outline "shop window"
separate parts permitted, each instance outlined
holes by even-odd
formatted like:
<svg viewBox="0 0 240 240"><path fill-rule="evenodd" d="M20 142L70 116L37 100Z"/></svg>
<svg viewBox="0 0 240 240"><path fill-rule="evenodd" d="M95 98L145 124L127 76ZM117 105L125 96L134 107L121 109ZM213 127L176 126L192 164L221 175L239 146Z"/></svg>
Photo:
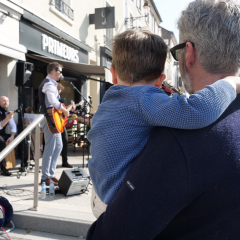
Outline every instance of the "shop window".
<svg viewBox="0 0 240 240"><path fill-rule="evenodd" d="M107 29L106 31L106 35L104 35L104 45L110 49L111 49L111 42L113 35L112 37L112 32Z"/></svg>
<svg viewBox="0 0 240 240"><path fill-rule="evenodd" d="M155 33L158 34L158 26L156 20L155 23Z"/></svg>
<svg viewBox="0 0 240 240"><path fill-rule="evenodd" d="M75 20L74 19L74 11L71 7L71 0L51 0L51 10L55 10L54 12L59 15L60 14L65 18L71 21Z"/></svg>
<svg viewBox="0 0 240 240"><path fill-rule="evenodd" d="M155 20L153 15L151 13L152 25L152 32L156 33L155 32Z"/></svg>
<svg viewBox="0 0 240 240"><path fill-rule="evenodd" d="M111 49L111 45L114 34L114 29L112 28L107 28L106 31L106 35L104 37L104 42L105 46L106 46L110 49ZM111 6L107 1L106 3L106 7L111 7Z"/></svg>

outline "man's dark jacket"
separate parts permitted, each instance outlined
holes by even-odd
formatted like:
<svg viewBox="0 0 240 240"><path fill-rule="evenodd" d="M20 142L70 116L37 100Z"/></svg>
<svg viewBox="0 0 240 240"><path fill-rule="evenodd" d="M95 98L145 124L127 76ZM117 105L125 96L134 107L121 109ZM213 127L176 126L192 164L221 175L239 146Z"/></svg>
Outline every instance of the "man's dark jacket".
<svg viewBox="0 0 240 240"><path fill-rule="evenodd" d="M197 130L182 130L158 127L154 129L150 135L148 143L145 149L138 157L127 173L121 188L109 205L107 209L91 227L88 233L87 240L179 240L240 240L240 95L216 122L205 128Z"/></svg>

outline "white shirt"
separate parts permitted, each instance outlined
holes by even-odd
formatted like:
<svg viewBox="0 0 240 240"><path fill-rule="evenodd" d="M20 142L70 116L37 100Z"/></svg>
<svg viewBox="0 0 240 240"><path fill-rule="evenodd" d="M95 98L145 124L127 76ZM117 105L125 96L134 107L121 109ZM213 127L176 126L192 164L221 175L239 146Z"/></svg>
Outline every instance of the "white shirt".
<svg viewBox="0 0 240 240"><path fill-rule="evenodd" d="M58 95L57 85L58 83L54 80L48 76L46 78L50 80L49 82L45 83L42 89L42 92L46 94L45 103L47 108L50 107L54 107L58 110L60 110L62 106L63 105L59 102L58 97L59 93Z"/></svg>
<svg viewBox="0 0 240 240"><path fill-rule="evenodd" d="M10 126L11 132L12 132L16 133L17 131L16 123L15 122L13 118L11 118L6 125L8 124L9 128ZM0 131L2 129L1 125L1 121L0 124Z"/></svg>

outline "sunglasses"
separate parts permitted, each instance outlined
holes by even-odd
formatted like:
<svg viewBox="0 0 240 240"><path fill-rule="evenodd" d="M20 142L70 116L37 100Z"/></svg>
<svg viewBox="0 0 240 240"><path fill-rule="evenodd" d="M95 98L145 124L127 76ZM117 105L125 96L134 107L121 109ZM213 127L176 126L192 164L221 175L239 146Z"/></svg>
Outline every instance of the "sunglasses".
<svg viewBox="0 0 240 240"><path fill-rule="evenodd" d="M62 71L61 71L57 69L56 71L59 71L62 75Z"/></svg>
<svg viewBox="0 0 240 240"><path fill-rule="evenodd" d="M179 49L181 49L187 46L186 45L187 42L183 43L177 45L170 49L170 51L174 59L177 61L179 60ZM194 48L194 44L192 41L191 43Z"/></svg>

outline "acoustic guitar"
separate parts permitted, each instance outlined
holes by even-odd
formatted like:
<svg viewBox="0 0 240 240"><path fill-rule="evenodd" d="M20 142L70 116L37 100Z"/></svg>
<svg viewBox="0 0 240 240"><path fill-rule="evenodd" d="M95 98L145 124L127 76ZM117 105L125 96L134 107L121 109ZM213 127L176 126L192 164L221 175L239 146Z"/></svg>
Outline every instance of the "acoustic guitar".
<svg viewBox="0 0 240 240"><path fill-rule="evenodd" d="M63 113L61 110L57 110L56 108L52 107L48 108L47 109L47 114L45 114L45 117L49 131L53 134L58 133L62 133L64 130L64 128L68 119ZM67 108L68 112L72 107L72 106L76 106L76 107L83 104L84 102L82 101L75 105L71 105ZM62 104L65 108L66 108L64 104ZM72 103L74 103L73 100Z"/></svg>

